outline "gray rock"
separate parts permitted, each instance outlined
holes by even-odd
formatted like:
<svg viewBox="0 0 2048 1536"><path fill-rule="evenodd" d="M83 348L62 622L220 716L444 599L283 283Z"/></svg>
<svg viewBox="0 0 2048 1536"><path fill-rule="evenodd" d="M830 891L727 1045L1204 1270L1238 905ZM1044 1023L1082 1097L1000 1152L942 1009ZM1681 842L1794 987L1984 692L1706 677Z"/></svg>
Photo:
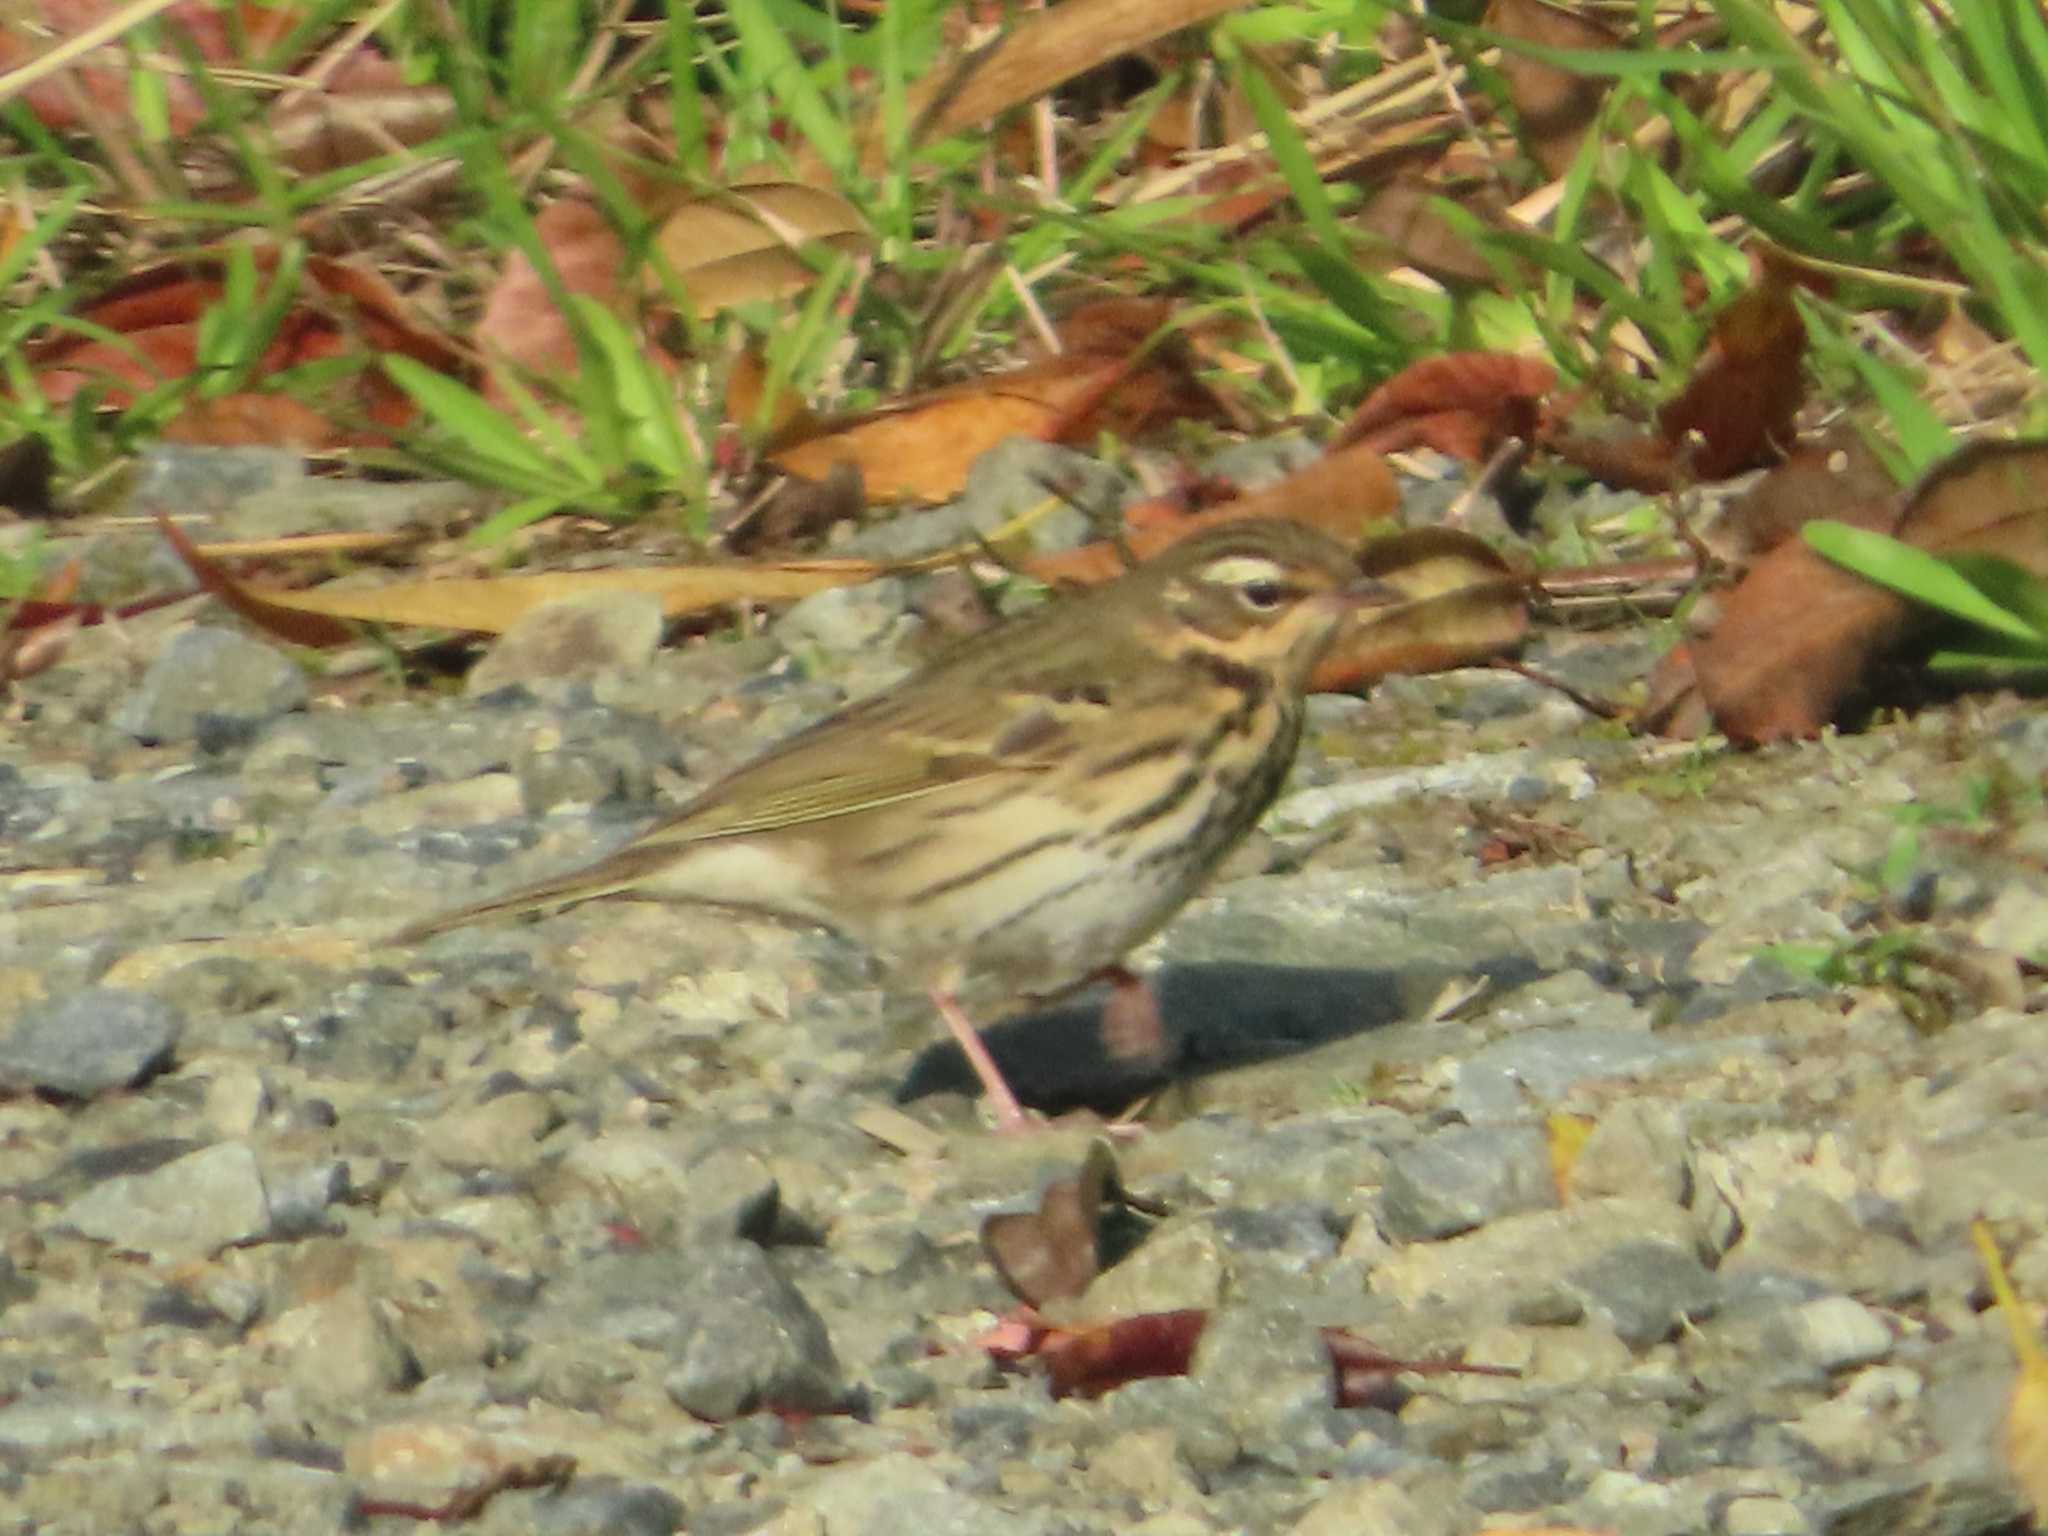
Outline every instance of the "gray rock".
<svg viewBox="0 0 2048 1536"><path fill-rule="evenodd" d="M1257 1304L1227 1306L1208 1319L1188 1373L1194 1386L1215 1400L1246 1455L1291 1472L1328 1472L1337 1464L1353 1427L1333 1404L1334 1374L1328 1346L1317 1325L1296 1309Z"/></svg>
<svg viewBox="0 0 2048 1536"><path fill-rule="evenodd" d="M577 1477L566 1487L535 1500L530 1507L531 1529L538 1536L668 1536L684 1528L686 1512L682 1502L661 1488L627 1482L615 1477Z"/></svg>
<svg viewBox="0 0 2048 1536"><path fill-rule="evenodd" d="M263 724L305 706L309 692L304 674L286 655L270 646L223 628L197 627L176 635L113 715L113 724L146 744L197 741L203 746L227 747L246 743Z"/></svg>
<svg viewBox="0 0 2048 1536"><path fill-rule="evenodd" d="M1533 1106L1547 1106L1560 1100L1573 1085L1592 1079L1643 1076L1745 1051L1752 1042L1719 1040L1705 1042L1649 1032L1643 1029L1577 1023L1566 1027L1525 1029L1461 1061L1451 1105L1474 1122L1523 1115ZM1605 993L1604 1011L1627 1006L1624 1000ZM1761 1054L1764 1042L1754 1042Z"/></svg>
<svg viewBox="0 0 2048 1536"><path fill-rule="evenodd" d="M894 1536L913 1531L922 1536L1025 1536L1046 1529L1042 1519L989 1504L952 1488L927 1462L904 1451L892 1451L871 1461L832 1470L791 1507L817 1522L809 1527L838 1536Z"/></svg>
<svg viewBox="0 0 2048 1536"><path fill-rule="evenodd" d="M1382 1193L1381 1218L1388 1235L1405 1240L1436 1240L1469 1231L1506 1215L1547 1208L1558 1203L1548 1152L1542 1133L1533 1128L1458 1126L1440 1131L1416 1145L1391 1153Z"/></svg>
<svg viewBox="0 0 2048 1536"><path fill-rule="evenodd" d="M124 1250L144 1252L161 1261L203 1257L235 1243L254 1241L268 1234L271 1224L270 1208L254 1155L245 1143L224 1142L179 1158L151 1172L107 1179L60 1210L55 1223Z"/></svg>
<svg viewBox="0 0 2048 1536"><path fill-rule="evenodd" d="M30 1089L78 1099L134 1086L167 1065L184 1028L184 1017L175 1007L150 994L107 988L91 988L26 1008L0 1042L0 1089Z"/></svg>
<svg viewBox="0 0 2048 1536"><path fill-rule="evenodd" d="M1703 1265L1693 1247L1672 1242L1625 1242L1571 1270L1566 1281L1584 1300L1588 1308L1606 1317L1624 1342L1639 1350L1674 1336L1685 1324L1711 1315L1718 1306L1721 1292L1717 1277Z"/></svg>
<svg viewBox="0 0 2048 1536"><path fill-rule="evenodd" d="M1820 1369L1830 1371L1874 1363L1890 1355L1895 1342L1891 1331L1881 1317L1849 1296L1819 1298L1800 1307L1784 1321L1784 1342Z"/></svg>
<svg viewBox="0 0 2048 1536"><path fill-rule="evenodd" d="M1679 1115L1667 1105L1627 1101L1601 1116L1572 1163L1570 1186L1574 1198L1635 1197L1666 1200L1676 1205L1690 1204L1693 1182L1685 1131Z"/></svg>
<svg viewBox="0 0 2048 1536"><path fill-rule="evenodd" d="M703 1420L724 1421L767 1407L790 1411L826 1413L837 1406L845 1393L840 1369L825 1325L803 1296L761 1249L750 1243L736 1242L693 1256L676 1289L673 1331L666 1344L675 1364L662 1381L675 1404Z"/></svg>
<svg viewBox="0 0 2048 1536"><path fill-rule="evenodd" d="M511 686L593 676L606 671L645 665L652 657L661 637L664 621L660 601L650 593L618 592L576 596L544 604L514 622L470 672L465 682L465 692L474 699Z"/></svg>
<svg viewBox="0 0 2048 1536"><path fill-rule="evenodd" d="M1072 449L1021 437L1006 440L981 455L971 467L963 493L953 502L930 511L902 513L867 529L838 548L840 553L885 560L912 559L969 544L976 536L990 534L1022 512L1043 503L1054 487L1072 503L1033 524L1031 546L1040 551L1067 548L1084 541L1091 533L1089 513L1118 509L1127 493L1128 481L1116 470Z"/></svg>
<svg viewBox="0 0 2048 1536"><path fill-rule="evenodd" d="M793 604L770 628L775 639L799 659L815 651L834 657L857 654L868 648L893 644L898 626L911 610L911 585L900 577L885 577L871 582L822 590Z"/></svg>

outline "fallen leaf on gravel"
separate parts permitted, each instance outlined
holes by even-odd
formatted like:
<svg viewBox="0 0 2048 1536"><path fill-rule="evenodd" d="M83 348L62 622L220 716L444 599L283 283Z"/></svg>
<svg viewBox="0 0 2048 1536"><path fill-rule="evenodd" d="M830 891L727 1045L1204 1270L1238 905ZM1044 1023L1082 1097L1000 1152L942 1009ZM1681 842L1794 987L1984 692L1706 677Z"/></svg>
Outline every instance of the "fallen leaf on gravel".
<svg viewBox="0 0 2048 1536"><path fill-rule="evenodd" d="M1364 527L1391 514L1400 504L1399 484L1378 453L1361 445L1328 453L1271 486L1239 496L1204 511L1170 521L1153 521L1128 531L1123 548L1106 541L1033 559L1025 568L1040 580L1089 584L1113 579L1126 568L1125 550L1138 559L1148 558L1195 530L1232 519L1250 517L1285 517L1315 527L1348 544L1355 543Z"/></svg>
<svg viewBox="0 0 2048 1536"><path fill-rule="evenodd" d="M1117 1197L1118 1185L1114 1156L1105 1141L1093 1142L1077 1174L1047 1184L1035 1211L996 1213L984 1219L980 1234L983 1250L1011 1293L1032 1307L1081 1294L1095 1278L1100 1264L1098 1241L1103 1202Z"/></svg>
<svg viewBox="0 0 2048 1536"><path fill-rule="evenodd" d="M537 606L594 593L642 592L655 594L668 617L741 603L790 601L829 588L873 580L889 569L869 560L824 560L788 563L638 567L398 583L380 587L298 590L251 587L233 578L173 524L159 518L159 528L204 587L252 623L293 643L323 647L354 641L358 622L499 634Z"/></svg>
<svg viewBox="0 0 2048 1536"><path fill-rule="evenodd" d="M2037 1518L2048 1515L2048 1350L2044 1350L2037 1328L2012 1288L2002 1258L1986 1224L1980 1220L1972 1224L1972 1236L1982 1258L1999 1311L2006 1321L2019 1367L2018 1377L2007 1405L2003 1450L2007 1468Z"/></svg>
<svg viewBox="0 0 2048 1536"><path fill-rule="evenodd" d="M1866 683L1873 664L1928 634L1937 621L1932 612L1825 559L1801 540L1786 540L1754 564L1739 585L1720 596L1712 629L1668 656L1652 678L1642 723L1669 736L1703 728L1707 720L1735 741L1752 744L1812 735L1836 718L1845 703ZM1998 554L2039 577L2048 578L2048 442L1982 442L1968 446L1928 472L1916 486L1878 508L1850 509L1845 521L1882 530L1933 554Z"/></svg>

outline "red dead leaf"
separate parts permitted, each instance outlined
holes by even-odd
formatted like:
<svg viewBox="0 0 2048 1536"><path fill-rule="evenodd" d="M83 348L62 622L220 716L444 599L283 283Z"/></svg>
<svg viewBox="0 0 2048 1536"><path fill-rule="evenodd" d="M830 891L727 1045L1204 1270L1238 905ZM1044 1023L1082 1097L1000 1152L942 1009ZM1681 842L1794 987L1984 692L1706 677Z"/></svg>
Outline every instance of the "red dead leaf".
<svg viewBox="0 0 2048 1536"><path fill-rule="evenodd" d="M1048 1365L1053 1397L1063 1397L1077 1393L1094 1397L1136 1379L1185 1375L1209 1316L1203 1308L1139 1315L1078 1331L1050 1330L1037 1351Z"/></svg>
<svg viewBox="0 0 2048 1536"><path fill-rule="evenodd" d="M1791 439L1794 418L1806 392L1802 365L1807 339L1803 320L1791 298L1791 286L1776 265L1766 265L1763 279L1731 302L1714 321L1709 348L1684 390L1660 410L1657 423L1663 440L1681 454L1698 480L1720 480L1777 458Z"/></svg>
<svg viewBox="0 0 2048 1536"><path fill-rule="evenodd" d="M141 271L122 281L79 312L79 318L123 336L126 347L62 331L44 335L26 348L41 390L52 402L66 403L87 387L99 388L105 401L117 407L166 382L187 376L195 365L200 318L222 298L221 259L202 253ZM419 323L398 293L375 272L333 258L309 257L302 272L309 298L285 316L256 370L258 376L339 355L398 351L443 371L455 371L460 361L454 348ZM410 407L377 369L364 369L356 381L356 407L372 421L389 428L407 421ZM261 246L254 253L259 272L274 271L277 250ZM355 434L349 441L369 439L373 434Z"/></svg>
<svg viewBox="0 0 2048 1536"><path fill-rule="evenodd" d="M1501 353L1469 352L1449 354L1416 362L1373 391L1334 437L1333 448L1363 442L1383 454L1424 443L1466 461L1483 462L1502 439L1510 435L1528 438L1534 433L1543 399L1556 383L1556 371L1540 361Z"/></svg>
<svg viewBox="0 0 2048 1536"><path fill-rule="evenodd" d="M581 365L573 331L525 253L513 252L487 298L476 328L494 362L503 360L528 373L544 376L574 371ZM564 198L543 209L534 219L535 233L553 261L566 290L611 304L619 298L625 263L625 247L604 215L593 205L578 198ZM483 393L497 405L506 404L496 368L487 371Z"/></svg>
<svg viewBox="0 0 2048 1536"><path fill-rule="evenodd" d="M322 647L349 643L358 637L355 627L330 618L307 614L255 595L214 562L207 558L180 528L164 516L157 517L159 531L192 572L202 587L215 595L226 606L259 627L292 643Z"/></svg>

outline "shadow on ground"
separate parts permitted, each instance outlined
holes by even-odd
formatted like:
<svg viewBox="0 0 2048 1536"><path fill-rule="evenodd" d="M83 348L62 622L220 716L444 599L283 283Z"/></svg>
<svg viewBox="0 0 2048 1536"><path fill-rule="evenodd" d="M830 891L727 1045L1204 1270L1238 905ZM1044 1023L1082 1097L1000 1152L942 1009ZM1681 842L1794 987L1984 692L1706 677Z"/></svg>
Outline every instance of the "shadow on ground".
<svg viewBox="0 0 2048 1536"><path fill-rule="evenodd" d="M1164 1052L1140 1061L1118 1060L1102 1044L1102 1012L1109 990L1094 987L1070 1001L1007 1018L983 1031L986 1043L1022 1102L1053 1114L1081 1107L1112 1114L1142 1095L1217 1071L1281 1058L1423 1015L1452 977L1382 969L1272 966L1233 962L1169 966L1149 975L1164 1029ZM896 1093L899 1103L946 1091L979 1091L958 1046L943 1040L920 1053ZM1495 992L1528 984L1543 973L1526 955L1485 961L1461 974L1475 981L1484 978Z"/></svg>

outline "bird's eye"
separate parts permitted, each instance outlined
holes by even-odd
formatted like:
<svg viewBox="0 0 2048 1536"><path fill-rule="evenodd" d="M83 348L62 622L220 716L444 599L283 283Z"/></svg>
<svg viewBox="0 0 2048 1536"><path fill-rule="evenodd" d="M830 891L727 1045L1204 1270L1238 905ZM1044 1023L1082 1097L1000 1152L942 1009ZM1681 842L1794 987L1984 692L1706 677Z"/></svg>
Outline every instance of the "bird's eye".
<svg viewBox="0 0 2048 1536"><path fill-rule="evenodd" d="M1248 607L1261 612L1271 612L1280 606L1285 596L1285 590L1280 582L1268 579L1258 579L1243 583L1239 588L1240 596Z"/></svg>

